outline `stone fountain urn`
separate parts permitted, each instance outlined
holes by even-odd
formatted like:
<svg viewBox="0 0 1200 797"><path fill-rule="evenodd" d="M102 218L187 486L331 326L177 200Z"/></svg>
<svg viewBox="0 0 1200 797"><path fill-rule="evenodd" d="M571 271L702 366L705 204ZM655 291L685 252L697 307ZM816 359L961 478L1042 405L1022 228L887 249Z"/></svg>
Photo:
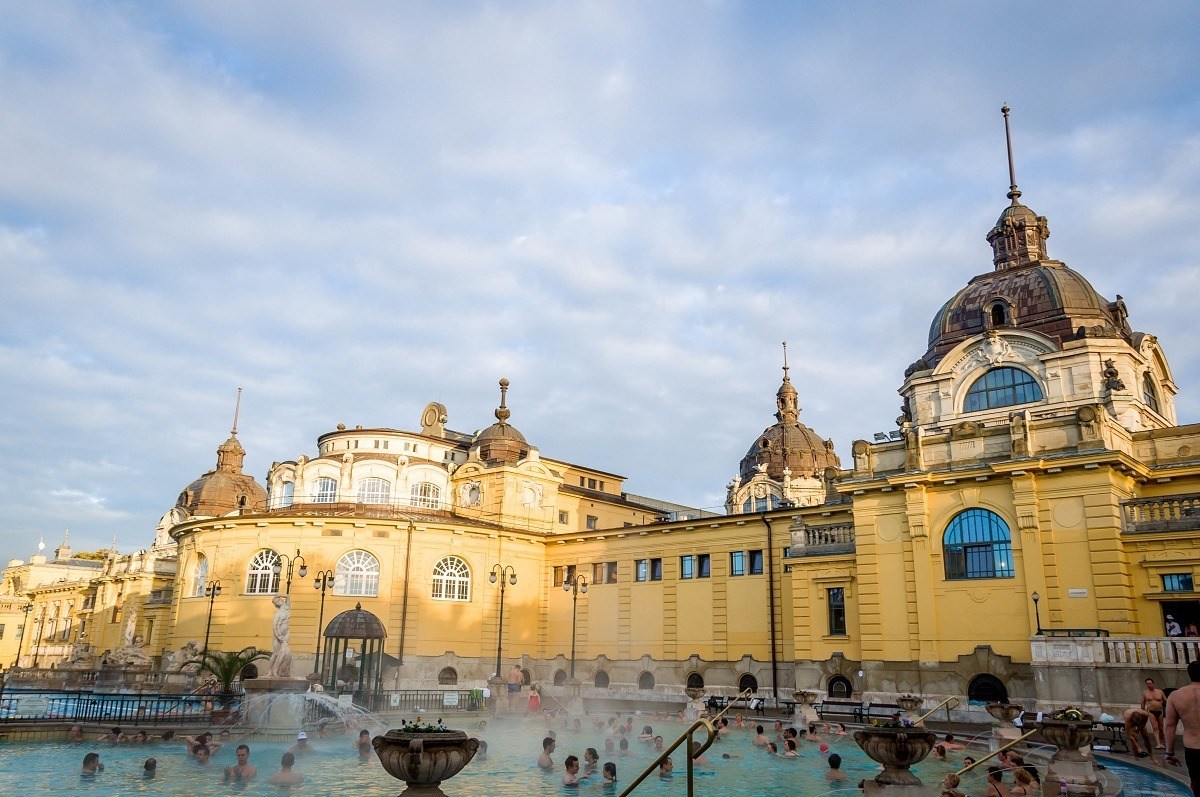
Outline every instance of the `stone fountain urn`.
<svg viewBox="0 0 1200 797"><path fill-rule="evenodd" d="M923 782L908 768L926 759L936 743L936 737L933 733L919 729L906 727L883 727L875 726L855 732L854 740L870 758L883 766L885 770L873 778L876 784L887 786L921 786Z"/></svg>
<svg viewBox="0 0 1200 797"><path fill-rule="evenodd" d="M1018 738L1020 733L1013 722L1024 713L1024 708L1020 705L1005 703L989 703L985 707L989 715L998 721L998 725L994 728L993 739L997 744L991 749L995 749L1003 744Z"/></svg>
<svg viewBox="0 0 1200 797"><path fill-rule="evenodd" d="M1095 720L1093 716L1080 710L1068 708L1058 712L1036 724L1042 737L1057 748L1048 765L1046 776L1043 780L1044 789L1061 789L1063 793L1090 795L1098 795L1101 791L1093 759L1080 750L1091 743L1093 736L1092 726Z"/></svg>
<svg viewBox="0 0 1200 797"><path fill-rule="evenodd" d="M800 716L805 727L813 723L819 722L820 719L814 707L818 694L816 691L798 690L792 693L794 699L800 707Z"/></svg>
<svg viewBox="0 0 1200 797"><path fill-rule="evenodd" d="M440 787L441 782L456 775L471 761L478 749L480 743L461 731L424 731L402 728L389 730L385 735L373 737L372 744L383 767L392 776L405 782L407 788L400 794L412 797L445 797Z"/></svg>

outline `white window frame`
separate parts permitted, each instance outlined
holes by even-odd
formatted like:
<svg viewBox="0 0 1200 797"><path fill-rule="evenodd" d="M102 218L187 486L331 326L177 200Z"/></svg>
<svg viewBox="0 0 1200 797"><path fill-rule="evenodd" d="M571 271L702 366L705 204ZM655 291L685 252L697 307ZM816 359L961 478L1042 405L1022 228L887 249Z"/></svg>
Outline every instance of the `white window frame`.
<svg viewBox="0 0 1200 797"><path fill-rule="evenodd" d="M323 475L315 480L311 494L313 503L332 503L336 502L338 484L337 479Z"/></svg>
<svg viewBox="0 0 1200 797"><path fill-rule="evenodd" d="M389 504L391 499L391 484L389 480L377 477L369 477L361 480L358 485L357 496L358 503L369 504Z"/></svg>
<svg viewBox="0 0 1200 797"><path fill-rule="evenodd" d="M377 597L380 574L379 560L370 552L360 549L354 549L343 555L336 564L333 594L337 596Z"/></svg>
<svg viewBox="0 0 1200 797"><path fill-rule="evenodd" d="M466 561L456 556L446 556L434 565L432 583L432 598L436 600L444 600L462 602L469 602L471 593L471 574L470 567Z"/></svg>
<svg viewBox="0 0 1200 797"><path fill-rule="evenodd" d="M208 578L209 565L207 557L202 553L197 554L197 562L194 569L191 593L191 597L200 597L204 595L205 590Z"/></svg>
<svg viewBox="0 0 1200 797"><path fill-rule="evenodd" d="M435 482L423 481L412 485L410 492L410 506L438 510L441 506L441 488Z"/></svg>
<svg viewBox="0 0 1200 797"><path fill-rule="evenodd" d="M247 568L247 577L245 595L262 595L277 594L279 590L282 562L280 555L272 549L259 549L251 560Z"/></svg>

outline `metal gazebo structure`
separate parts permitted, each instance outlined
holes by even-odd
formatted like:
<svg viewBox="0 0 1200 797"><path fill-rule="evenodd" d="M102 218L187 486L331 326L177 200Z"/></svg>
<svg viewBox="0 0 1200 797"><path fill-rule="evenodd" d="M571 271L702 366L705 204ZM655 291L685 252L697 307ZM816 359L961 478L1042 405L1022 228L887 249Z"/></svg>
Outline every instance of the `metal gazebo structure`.
<svg viewBox="0 0 1200 797"><path fill-rule="evenodd" d="M336 693L353 693L356 702L361 702L382 690L383 648L387 633L383 623L373 613L363 610L359 602L353 610L344 611L333 618L326 627L323 634L325 641L319 680L326 689Z"/></svg>

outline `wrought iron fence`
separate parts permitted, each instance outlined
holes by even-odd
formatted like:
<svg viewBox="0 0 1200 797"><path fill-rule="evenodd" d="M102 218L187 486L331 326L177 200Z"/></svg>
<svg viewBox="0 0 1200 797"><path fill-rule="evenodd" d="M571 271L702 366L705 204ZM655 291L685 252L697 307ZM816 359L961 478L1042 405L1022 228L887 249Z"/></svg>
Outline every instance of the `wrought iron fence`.
<svg viewBox="0 0 1200 797"><path fill-rule="evenodd" d="M240 705L240 698L235 698L227 708L216 702L213 697L148 694L132 695L9 689L0 694L0 724L45 722L108 723L135 726L165 724L210 724L214 722L214 709L236 713Z"/></svg>
<svg viewBox="0 0 1200 797"><path fill-rule="evenodd" d="M373 712L389 711L406 712L446 713L458 711L479 711L485 709L482 689L469 690L415 690L385 691L355 695L354 704Z"/></svg>

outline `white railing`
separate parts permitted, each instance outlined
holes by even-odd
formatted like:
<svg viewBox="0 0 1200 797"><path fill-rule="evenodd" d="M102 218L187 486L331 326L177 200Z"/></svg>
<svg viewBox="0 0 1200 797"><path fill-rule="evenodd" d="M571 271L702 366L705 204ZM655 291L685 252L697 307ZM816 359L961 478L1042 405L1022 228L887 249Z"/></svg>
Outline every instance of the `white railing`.
<svg viewBox="0 0 1200 797"><path fill-rule="evenodd" d="M1102 666L1109 667L1134 666L1149 666L1182 669L1191 661L1200 658L1200 637L1153 637L1149 638L1113 637L1072 638L1036 637L1030 642L1033 664Z"/></svg>

